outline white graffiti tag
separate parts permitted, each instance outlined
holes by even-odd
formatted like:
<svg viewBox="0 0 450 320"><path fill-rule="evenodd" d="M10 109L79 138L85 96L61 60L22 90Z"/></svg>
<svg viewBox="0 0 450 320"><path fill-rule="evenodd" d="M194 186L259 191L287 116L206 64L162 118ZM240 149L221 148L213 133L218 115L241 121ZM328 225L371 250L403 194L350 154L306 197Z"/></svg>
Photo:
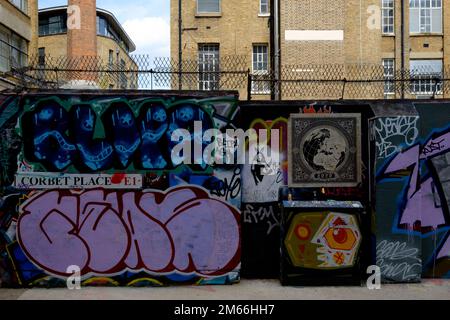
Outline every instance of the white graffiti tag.
<svg viewBox="0 0 450 320"><path fill-rule="evenodd" d="M379 242L377 246L377 266L380 267L383 278L396 281L409 281L421 277L422 265L418 248L408 248L407 243L406 242L382 240L384 241Z"/></svg>
<svg viewBox="0 0 450 320"><path fill-rule="evenodd" d="M275 213L273 205L266 206L262 206L247 204L243 212L244 216L244 223L252 223L267 222L268 226L267 236L272 232L274 228L280 225L280 222L278 218Z"/></svg>
<svg viewBox="0 0 450 320"><path fill-rule="evenodd" d="M376 140L377 153L377 157L383 159L387 158L401 151L401 145L408 147L412 146L416 141L419 135L418 122L419 118L415 116L401 116L397 117L378 119L373 127Z"/></svg>

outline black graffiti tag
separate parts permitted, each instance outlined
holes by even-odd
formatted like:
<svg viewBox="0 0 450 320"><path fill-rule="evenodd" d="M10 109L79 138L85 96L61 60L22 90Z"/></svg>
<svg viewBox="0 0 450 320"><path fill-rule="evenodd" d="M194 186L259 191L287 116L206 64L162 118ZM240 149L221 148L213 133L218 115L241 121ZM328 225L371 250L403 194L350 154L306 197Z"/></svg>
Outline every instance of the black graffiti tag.
<svg viewBox="0 0 450 320"><path fill-rule="evenodd" d="M220 187L216 189L210 189L211 194L221 197L227 201L231 199L235 199L240 196L241 190L241 180L240 176L241 172L241 167L236 167L231 178L232 179L224 178L221 182Z"/></svg>
<svg viewBox="0 0 450 320"><path fill-rule="evenodd" d="M424 147L423 151L423 155L426 156L434 152L437 152L442 150L446 147L445 146L443 143L445 142L445 139L441 139L440 141L433 142L435 141L430 142L427 146Z"/></svg>

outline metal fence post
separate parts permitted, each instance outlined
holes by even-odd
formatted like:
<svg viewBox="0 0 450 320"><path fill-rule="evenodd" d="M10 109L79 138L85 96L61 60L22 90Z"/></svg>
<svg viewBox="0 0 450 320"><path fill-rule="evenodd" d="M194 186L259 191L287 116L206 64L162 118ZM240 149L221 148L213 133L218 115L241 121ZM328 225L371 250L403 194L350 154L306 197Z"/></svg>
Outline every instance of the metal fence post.
<svg viewBox="0 0 450 320"><path fill-rule="evenodd" d="M401 99L404 99L405 97L405 69L402 69L401 72Z"/></svg>
<svg viewBox="0 0 450 320"><path fill-rule="evenodd" d="M150 69L151 81L151 90L153 90L153 71L154 73L153 69Z"/></svg>
<svg viewBox="0 0 450 320"><path fill-rule="evenodd" d="M433 95L432 99L436 99L436 97L438 90L438 84L441 83L440 79L436 77L434 79L433 77L434 86Z"/></svg>
<svg viewBox="0 0 450 320"><path fill-rule="evenodd" d="M56 87L59 88L59 84L58 71L58 67L55 67L54 71L55 70L56 83Z"/></svg>
<svg viewBox="0 0 450 320"><path fill-rule="evenodd" d="M250 71L250 69L248 69L247 72L247 100L250 101L252 97L251 96L251 91L253 79L252 80L252 75Z"/></svg>
<svg viewBox="0 0 450 320"><path fill-rule="evenodd" d="M343 100L345 96L345 92L347 81L348 80L344 77L342 81L343 81L343 85L342 92L340 100Z"/></svg>

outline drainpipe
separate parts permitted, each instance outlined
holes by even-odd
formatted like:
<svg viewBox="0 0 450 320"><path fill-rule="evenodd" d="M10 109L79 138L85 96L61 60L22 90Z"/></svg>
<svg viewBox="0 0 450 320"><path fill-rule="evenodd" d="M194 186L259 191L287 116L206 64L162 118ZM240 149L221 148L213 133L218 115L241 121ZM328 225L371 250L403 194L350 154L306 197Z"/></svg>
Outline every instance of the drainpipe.
<svg viewBox="0 0 450 320"><path fill-rule="evenodd" d="M273 11L274 5L274 0L270 0L270 9L269 28L269 32L270 38L269 42L270 66L270 74L274 74L275 58L275 44L274 39L275 35L274 22L274 13L273 15L274 9ZM275 100L275 90L271 90L271 100Z"/></svg>
<svg viewBox="0 0 450 320"><path fill-rule="evenodd" d="M179 85L178 83L179 90L182 90L182 0L178 0L178 46L179 50L178 55L178 60L179 80Z"/></svg>
<svg viewBox="0 0 450 320"><path fill-rule="evenodd" d="M401 0L401 98L404 99L405 97L405 84L404 80L405 60L405 7L404 0Z"/></svg>
<svg viewBox="0 0 450 320"><path fill-rule="evenodd" d="M274 88L275 92L275 100L281 100L281 88L279 80L281 79L280 56L280 4L279 0L274 0L273 3L274 3L273 8L274 25L273 30L274 28L274 68L275 84Z"/></svg>

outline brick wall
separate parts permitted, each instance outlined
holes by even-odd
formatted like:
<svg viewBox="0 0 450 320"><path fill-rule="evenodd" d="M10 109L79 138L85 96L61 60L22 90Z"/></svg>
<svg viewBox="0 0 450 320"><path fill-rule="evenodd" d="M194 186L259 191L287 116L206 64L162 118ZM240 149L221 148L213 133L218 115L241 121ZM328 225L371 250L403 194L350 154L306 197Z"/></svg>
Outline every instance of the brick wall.
<svg viewBox="0 0 450 320"><path fill-rule="evenodd" d="M182 4L183 26L184 30L182 36L183 60L198 60L198 45L204 43L220 43L220 56L244 56L247 68L252 69L252 56L253 44L265 44L269 45L270 39L269 17L265 16L259 15L259 1L226 0L221 1L221 13L218 15L210 16L197 14L197 0L184 0ZM171 57L178 61L178 0L171 0ZM246 99L246 89L240 89L240 99ZM188 89L198 89L193 87Z"/></svg>
<svg viewBox="0 0 450 320"><path fill-rule="evenodd" d="M80 7L81 15L80 29L68 29L67 40L67 53L69 57L88 56L97 56L96 25L96 0L69 0L67 5L76 5Z"/></svg>

